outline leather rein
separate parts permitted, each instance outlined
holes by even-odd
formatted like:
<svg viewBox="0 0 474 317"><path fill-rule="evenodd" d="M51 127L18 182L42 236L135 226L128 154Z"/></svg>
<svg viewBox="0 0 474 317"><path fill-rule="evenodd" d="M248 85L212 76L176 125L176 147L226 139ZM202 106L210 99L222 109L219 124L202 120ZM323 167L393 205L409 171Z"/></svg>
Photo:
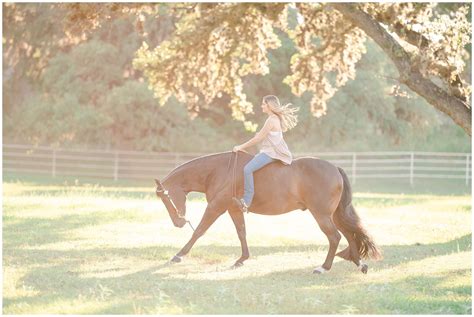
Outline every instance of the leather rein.
<svg viewBox="0 0 474 317"><path fill-rule="evenodd" d="M185 217L179 210L176 206L172 199L169 195L168 190L164 189L164 188L161 184L162 189L156 188L156 194L161 195L159 194L163 194L169 201L173 207L175 211L178 218L185 220L185 222L189 224L193 231L195 231L195 230L190 221L185 218ZM237 164L238 152L233 152L231 153L235 153L235 158L232 173L232 197L236 197L236 187L235 182L236 170ZM231 154L228 165L228 171L232 160L232 156Z"/></svg>
<svg viewBox="0 0 474 317"><path fill-rule="evenodd" d="M195 230L190 221L185 218L185 217L179 210L169 195L168 191L163 188L162 190L156 188L156 194L163 194L169 201L173 207L175 211L178 218L182 219L187 223L188 223L191 228L193 231L194 232Z"/></svg>

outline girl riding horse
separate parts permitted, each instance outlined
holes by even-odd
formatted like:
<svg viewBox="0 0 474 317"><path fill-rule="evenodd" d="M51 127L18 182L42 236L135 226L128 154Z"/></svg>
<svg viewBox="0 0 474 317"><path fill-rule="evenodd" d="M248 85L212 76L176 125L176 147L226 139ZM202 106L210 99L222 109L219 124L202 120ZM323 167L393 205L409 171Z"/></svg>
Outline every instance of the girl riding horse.
<svg viewBox="0 0 474 317"><path fill-rule="evenodd" d="M263 127L253 138L246 142L233 148L233 152L237 152L261 142L261 151L252 160L245 165L244 170L244 195L241 199L233 198L242 212L247 212L252 202L254 194L254 182L253 173L267 165L275 161L279 161L287 165L291 164L292 160L292 155L286 143L283 138L283 133L295 127L297 123L297 118L295 113L299 108L292 108L290 103L282 107L278 98L272 95L268 95L263 98L261 106L263 112L269 115Z"/></svg>

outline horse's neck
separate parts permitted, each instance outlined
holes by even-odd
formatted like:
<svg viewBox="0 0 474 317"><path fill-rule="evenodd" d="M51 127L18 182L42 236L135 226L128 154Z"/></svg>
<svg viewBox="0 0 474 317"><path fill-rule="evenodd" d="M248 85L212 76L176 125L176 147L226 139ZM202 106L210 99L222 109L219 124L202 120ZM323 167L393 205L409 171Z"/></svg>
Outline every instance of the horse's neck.
<svg viewBox="0 0 474 317"><path fill-rule="evenodd" d="M217 170L218 168L223 166L223 162L229 158L223 153L222 155L218 155L198 158L179 166L169 174L163 183L165 187L178 185L187 192L192 192L190 191L205 193L208 181Z"/></svg>

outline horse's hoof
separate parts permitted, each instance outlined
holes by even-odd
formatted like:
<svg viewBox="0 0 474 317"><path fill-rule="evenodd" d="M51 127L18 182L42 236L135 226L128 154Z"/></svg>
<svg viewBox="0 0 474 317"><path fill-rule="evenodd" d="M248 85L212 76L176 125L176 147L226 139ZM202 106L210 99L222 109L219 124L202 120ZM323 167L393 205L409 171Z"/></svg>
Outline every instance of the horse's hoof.
<svg viewBox="0 0 474 317"><path fill-rule="evenodd" d="M182 260L182 258L176 255L170 260L170 263L180 263Z"/></svg>
<svg viewBox="0 0 474 317"><path fill-rule="evenodd" d="M319 268L315 268L313 271L313 274L323 274L327 272L327 270L322 267L317 267Z"/></svg>
<svg viewBox="0 0 474 317"><path fill-rule="evenodd" d="M241 262L236 262L232 267L232 269L236 269L242 267L244 264Z"/></svg>
<svg viewBox="0 0 474 317"><path fill-rule="evenodd" d="M368 270L368 265L366 264L361 264L363 265L359 265L361 266L359 267L361 271L363 274L367 274Z"/></svg>

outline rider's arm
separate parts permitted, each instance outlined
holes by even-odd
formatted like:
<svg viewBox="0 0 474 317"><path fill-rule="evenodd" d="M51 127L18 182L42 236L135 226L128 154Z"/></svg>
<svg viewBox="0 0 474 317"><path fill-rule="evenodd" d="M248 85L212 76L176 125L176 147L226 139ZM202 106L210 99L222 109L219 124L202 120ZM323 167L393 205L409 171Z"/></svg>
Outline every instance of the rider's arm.
<svg viewBox="0 0 474 317"><path fill-rule="evenodd" d="M256 134L253 138L239 146L240 150L242 150L246 148L254 145L257 144L262 141L275 125L275 118L269 117L266 121L264 125L260 131L256 133Z"/></svg>

